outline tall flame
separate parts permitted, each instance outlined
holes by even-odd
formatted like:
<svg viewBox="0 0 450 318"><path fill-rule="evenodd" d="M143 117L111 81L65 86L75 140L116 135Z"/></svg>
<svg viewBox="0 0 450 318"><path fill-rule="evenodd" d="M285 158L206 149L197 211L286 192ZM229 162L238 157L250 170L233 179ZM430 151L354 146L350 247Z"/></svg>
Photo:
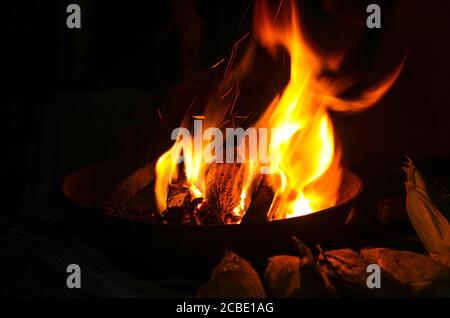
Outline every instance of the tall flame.
<svg viewBox="0 0 450 318"><path fill-rule="evenodd" d="M266 1L255 1L254 22L254 34L258 42L272 54L276 54L279 47L285 48L290 56L290 79L283 91L273 99L254 127L259 128L267 128L271 130L268 152L270 158L269 171L269 180L275 196L268 214L270 220L294 217L308 214L335 205L338 199L342 173L340 162L340 150L336 143L333 124L327 110L351 112L364 110L379 100L388 90L398 77L402 65L376 86L363 93L358 99L346 100L337 97L337 83L323 80L319 77L326 60L318 55L307 43L300 27L297 9L294 1L282 3L276 14L272 14ZM188 142L188 149L192 149L195 141L177 140L174 146L158 160L157 167L156 194L159 210L164 212L168 186L177 175L174 158L180 153L181 142ZM206 164L193 152L187 151L184 162L188 185L197 197L205 193L203 175ZM249 205L254 186L261 178L260 170L262 164L251 161L246 163L246 177L241 190L240 202L233 212L242 216ZM219 117L216 111L206 110L213 119ZM217 124L217 120L210 120L209 125ZM241 68L237 74L243 74ZM248 60L244 65L248 66Z"/></svg>

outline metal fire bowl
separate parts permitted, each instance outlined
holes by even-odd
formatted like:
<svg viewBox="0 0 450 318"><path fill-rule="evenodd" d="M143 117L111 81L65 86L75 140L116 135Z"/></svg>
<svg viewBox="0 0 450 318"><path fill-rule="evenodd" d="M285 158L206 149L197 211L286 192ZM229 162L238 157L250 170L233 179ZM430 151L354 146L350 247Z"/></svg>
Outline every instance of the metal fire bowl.
<svg viewBox="0 0 450 318"><path fill-rule="evenodd" d="M362 190L363 184L359 177L345 170L338 205L304 216L271 222L264 224L232 225L187 225L165 224L131 220L110 216L103 216L98 234L98 242L105 253L121 265L136 270L144 270L144 273L160 277L165 275L179 277L199 277L209 273L212 265L223 250L230 249L251 261L254 265L263 264L266 258L275 255L289 254L296 255L296 248L291 237L295 236L307 244L318 244L330 242L337 236L350 212L352 206ZM98 163L81 169L71 174L64 180L63 189L68 198L88 211L92 211L101 216L101 212L96 203L98 198L106 193L125 177L144 164L145 160L141 158L127 158Z"/></svg>

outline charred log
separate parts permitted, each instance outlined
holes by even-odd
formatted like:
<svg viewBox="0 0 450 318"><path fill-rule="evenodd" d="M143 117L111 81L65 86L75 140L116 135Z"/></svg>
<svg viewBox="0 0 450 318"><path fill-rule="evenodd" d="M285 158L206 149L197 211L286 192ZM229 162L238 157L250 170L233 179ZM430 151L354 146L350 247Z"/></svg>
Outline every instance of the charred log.
<svg viewBox="0 0 450 318"><path fill-rule="evenodd" d="M272 188L268 184L264 177L259 186L252 197L252 200L242 220L242 224L248 224L267 223L268 219L267 215L272 203L274 196L274 192Z"/></svg>

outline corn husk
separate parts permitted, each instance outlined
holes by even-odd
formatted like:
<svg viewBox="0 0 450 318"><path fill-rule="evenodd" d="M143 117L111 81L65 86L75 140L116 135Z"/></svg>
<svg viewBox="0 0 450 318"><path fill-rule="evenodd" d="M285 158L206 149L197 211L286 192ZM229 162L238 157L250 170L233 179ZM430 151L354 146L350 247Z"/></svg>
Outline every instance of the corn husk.
<svg viewBox="0 0 450 318"><path fill-rule="evenodd" d="M245 165L237 163L214 163L209 166L205 178L206 190L205 199L213 210L219 220L223 223L227 223L227 217L233 214L234 208L238 206L240 202L240 192L244 181Z"/></svg>
<svg viewBox="0 0 450 318"><path fill-rule="evenodd" d="M217 266L214 267L210 279L197 291L197 297L206 298L264 298L266 295L261 281L257 273L249 262L230 251L228 251Z"/></svg>
<svg viewBox="0 0 450 318"><path fill-rule="evenodd" d="M324 252L319 257L319 262L321 270L325 273L330 280L336 287L339 293L344 296L355 297L406 297L404 288L388 273L381 271L381 288L368 289L367 280L368 276L367 269L370 264L377 263L365 258L354 251L350 249L343 249Z"/></svg>
<svg viewBox="0 0 450 318"><path fill-rule="evenodd" d="M409 292L411 296L429 296L448 297L450 292L450 282L449 269L441 264L424 255L408 251L398 251L386 248L375 248L373 249L365 249L361 251L361 256L371 262L379 264L382 269L389 274L397 281Z"/></svg>
<svg viewBox="0 0 450 318"><path fill-rule="evenodd" d="M265 271L264 279L267 292L270 297L281 298L293 298L299 296L301 286L300 263L299 257L284 255L276 256L269 259L268 265Z"/></svg>
<svg viewBox="0 0 450 318"><path fill-rule="evenodd" d="M450 268L450 254L440 254L432 253L431 255L430 253L430 258L439 263L449 268Z"/></svg>
<svg viewBox="0 0 450 318"><path fill-rule="evenodd" d="M313 255L309 247L295 237L293 238L299 250L301 284L298 297L302 298L325 297L333 298L338 296L338 292L332 282L328 278L325 273L320 270L317 259Z"/></svg>
<svg viewBox="0 0 450 318"><path fill-rule="evenodd" d="M406 189L407 193L406 198L406 204L408 215L421 241L429 253L450 254L450 225L448 220L435 205L431 199L427 190L427 186L423 177L415 167L410 159L408 165L404 169L407 174Z"/></svg>
<svg viewBox="0 0 450 318"><path fill-rule="evenodd" d="M264 280L266 289L269 297L280 298L293 298L336 297L337 293L335 288L328 279L319 269L317 265L317 260L313 255L309 247L299 240L294 238L299 250L299 256L291 256L285 255L275 256L270 258L264 274Z"/></svg>

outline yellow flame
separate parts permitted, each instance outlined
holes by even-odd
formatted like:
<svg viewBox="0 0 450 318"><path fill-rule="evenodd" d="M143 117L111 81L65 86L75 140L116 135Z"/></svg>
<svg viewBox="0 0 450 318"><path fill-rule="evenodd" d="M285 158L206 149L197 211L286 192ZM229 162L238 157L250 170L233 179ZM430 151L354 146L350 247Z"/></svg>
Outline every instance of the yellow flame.
<svg viewBox="0 0 450 318"><path fill-rule="evenodd" d="M290 80L282 92L272 100L254 127L267 129L271 132L268 151L271 159L269 166L272 173L269 180L274 192L275 196L268 214L270 219L280 219L305 215L335 205L339 198L339 190L342 174L340 150L336 145L333 125L327 110L351 112L364 110L378 101L388 90L396 80L403 65L376 86L366 91L358 99L346 100L337 97L337 83L327 82L318 79L323 67L328 63L309 46L301 30L295 1L284 2L276 14L270 10L266 0L255 1L254 22L254 34L258 42L272 54L276 54L279 47L284 47L290 55ZM165 211L168 185L176 178L177 170L173 155L180 152L180 140L159 159L156 168L157 178L155 188L159 211ZM193 146L194 140L184 140L188 146L184 154L186 182L196 197L201 197L206 191L204 181L205 164L198 153L194 153ZM260 173L261 163L253 161L245 162L246 171L238 205L233 210L234 214L243 216L250 203L252 193L262 177ZM227 80L236 79L245 75L247 68L251 67L252 56L254 47L252 45L234 73L227 73ZM223 117L225 111L210 104L205 111L211 128ZM225 96L229 96L232 90L227 88Z"/></svg>
<svg viewBox="0 0 450 318"><path fill-rule="evenodd" d="M277 204L272 206L269 216L273 219L305 215L335 204L338 198L336 187L323 188L319 197L312 198L304 190L315 183L329 168L334 167L328 174L335 184L340 185L341 171L339 164L332 165L333 161L339 161L339 157L335 155L335 148L333 127L323 100L323 94L328 91L316 92L316 77L320 70L320 61L318 56L313 53L303 38L298 24L296 7L291 2L289 11L284 11L284 16L278 16L279 23L274 23L274 17L270 16L267 3L262 1L256 4L255 25L256 33L260 41L270 52L274 52L278 46L284 46L288 51L291 58L291 70L290 80L281 95L275 98L272 104L257 124L258 127L278 128L271 136L270 149L272 171L281 179L281 187L273 186Z"/></svg>

